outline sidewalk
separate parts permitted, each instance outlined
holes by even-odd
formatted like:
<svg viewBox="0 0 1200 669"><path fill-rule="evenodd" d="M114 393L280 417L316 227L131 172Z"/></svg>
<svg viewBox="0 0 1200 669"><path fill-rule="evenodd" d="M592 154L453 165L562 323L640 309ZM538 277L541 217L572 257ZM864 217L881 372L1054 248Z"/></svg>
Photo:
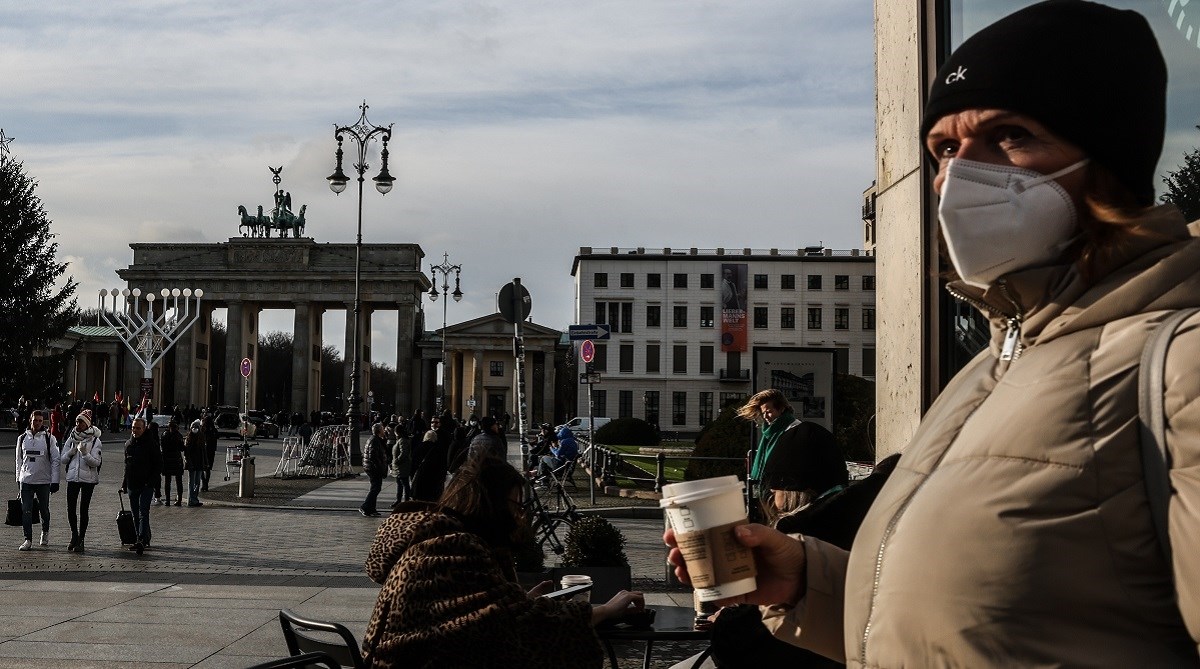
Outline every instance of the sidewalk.
<svg viewBox="0 0 1200 669"><path fill-rule="evenodd" d="M130 667L222 669L242 668L287 654L277 617L281 608L344 624L361 640L379 589L362 572L362 562L382 518L362 518L356 511L370 485L365 477L324 482L310 479L270 480L274 462L259 464L257 486L266 494L268 485L279 498L237 499L237 478L225 483L215 475L204 508L151 507L154 544L141 558L119 545L113 521L118 507L119 465L104 470L93 499L86 554L66 552L65 493L55 494L51 502L51 545L44 549L17 553L21 529L0 529L0 551L9 551L5 570L0 575L0 597L9 605L0 610L0 667ZM626 538L635 586L646 589L648 606L691 605L691 593L665 586L661 512L650 508L651 518L614 518ZM656 644L654 667L665 667L701 649L693 644ZM641 645L617 646L622 669L641 666ZM597 512L617 504L626 509L631 500L597 497ZM12 481L12 458L0 458L0 480ZM395 500L394 481L386 482L380 500ZM573 497L583 506L588 494L583 481Z"/></svg>

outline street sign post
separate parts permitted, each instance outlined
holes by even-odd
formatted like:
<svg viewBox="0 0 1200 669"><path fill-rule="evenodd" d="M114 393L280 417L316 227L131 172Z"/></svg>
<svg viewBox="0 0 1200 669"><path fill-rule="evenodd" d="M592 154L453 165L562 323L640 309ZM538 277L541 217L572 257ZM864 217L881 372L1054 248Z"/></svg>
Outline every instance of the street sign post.
<svg viewBox="0 0 1200 669"><path fill-rule="evenodd" d="M529 444L526 432L527 419L525 378L524 371L525 354L522 335L522 322L531 314L532 300L529 292L521 283L521 279L517 277L498 292L497 303L498 310L506 322L514 324L514 350L518 416L518 431L520 439L523 469L530 469L529 454Z"/></svg>
<svg viewBox="0 0 1200 669"><path fill-rule="evenodd" d="M248 358L243 358L240 364L240 372L243 377L244 381L243 413L248 412L249 379L252 369L252 361ZM243 441L245 441L245 436L243 433Z"/></svg>
<svg viewBox="0 0 1200 669"><path fill-rule="evenodd" d="M596 372L590 373L580 373L580 385L587 384L589 385L601 383L601 374Z"/></svg>
<svg viewBox="0 0 1200 669"><path fill-rule="evenodd" d="M568 332L570 341L590 340L609 340L611 329L608 324L581 324L579 325L568 325Z"/></svg>

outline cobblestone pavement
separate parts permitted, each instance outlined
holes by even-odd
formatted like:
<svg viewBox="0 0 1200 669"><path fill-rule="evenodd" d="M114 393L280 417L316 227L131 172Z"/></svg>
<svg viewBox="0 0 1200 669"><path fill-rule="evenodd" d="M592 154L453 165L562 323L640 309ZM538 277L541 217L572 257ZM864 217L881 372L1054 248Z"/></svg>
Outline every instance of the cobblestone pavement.
<svg viewBox="0 0 1200 669"><path fill-rule="evenodd" d="M362 518L356 511L369 485L366 479L272 481L265 472L274 472L274 460L260 467L255 500L238 499L236 477L227 484L218 468L204 507L152 506L153 545L140 557L120 545L115 526L121 470L120 462L110 455L93 498L85 554L70 553L64 549L70 535L65 515L65 489L51 497L50 547L20 553L21 527L0 528L0 552L10 551L0 578L0 600L10 605L0 611L0 667L197 667L205 669L246 666L286 654L277 619L279 608L293 608L310 616L343 622L361 639L378 589L362 572L362 562L382 518ZM612 519L626 536L635 587L647 591L649 605L691 605L691 593L665 581L665 549L661 544L662 521L661 517ZM657 644L654 667L665 667L703 648L693 644ZM622 669L641 666L641 644L616 646ZM0 480L14 481L12 447L0 442ZM598 497L599 507L631 505L631 501ZM394 499L394 483L385 485L382 500ZM587 490L581 484L575 499L586 504ZM105 443L106 453L118 453L119 442ZM3 443L12 434L0 432Z"/></svg>

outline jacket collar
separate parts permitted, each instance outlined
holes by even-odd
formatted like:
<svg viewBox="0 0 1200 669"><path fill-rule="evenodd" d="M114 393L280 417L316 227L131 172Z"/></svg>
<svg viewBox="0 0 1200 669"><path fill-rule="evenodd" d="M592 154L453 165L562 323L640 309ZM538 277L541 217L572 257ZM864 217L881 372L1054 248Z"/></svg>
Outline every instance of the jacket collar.
<svg viewBox="0 0 1200 669"><path fill-rule="evenodd" d="M1134 236L1096 272L1101 278L1088 283L1074 263L1038 267L1010 274L985 290L957 281L949 284L947 288L983 305L992 327L992 348L998 351L1011 318L1019 315L1022 321L1021 338L1025 345L1048 341L1060 336L1144 312L1200 305L1200 222L1188 225L1174 205L1162 205L1147 210L1134 225L1141 233Z"/></svg>

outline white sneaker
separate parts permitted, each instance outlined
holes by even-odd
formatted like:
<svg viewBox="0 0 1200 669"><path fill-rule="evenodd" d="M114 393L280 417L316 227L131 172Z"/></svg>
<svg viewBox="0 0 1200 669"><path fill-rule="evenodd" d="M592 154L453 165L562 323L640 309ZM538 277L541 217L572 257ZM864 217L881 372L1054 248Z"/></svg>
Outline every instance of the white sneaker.
<svg viewBox="0 0 1200 669"><path fill-rule="evenodd" d="M49 546L49 537L48 532L41 532L40 537L40 546Z"/></svg>
<svg viewBox="0 0 1200 669"><path fill-rule="evenodd" d="M27 539L23 543L18 549L20 551L27 551L31 550L32 546L32 541Z"/></svg>

